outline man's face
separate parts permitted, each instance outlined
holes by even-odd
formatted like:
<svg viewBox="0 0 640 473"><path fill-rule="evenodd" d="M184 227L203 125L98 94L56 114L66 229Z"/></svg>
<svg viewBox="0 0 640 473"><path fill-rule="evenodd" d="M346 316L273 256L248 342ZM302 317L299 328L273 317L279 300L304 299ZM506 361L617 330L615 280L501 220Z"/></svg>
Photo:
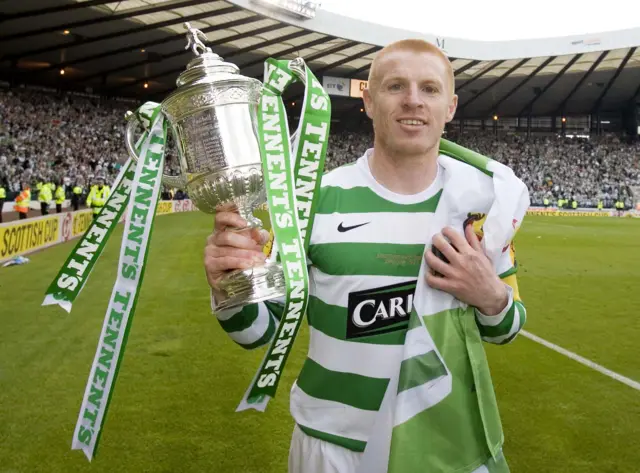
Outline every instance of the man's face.
<svg viewBox="0 0 640 473"><path fill-rule="evenodd" d="M438 145L446 123L452 120L457 106L457 96L453 95L448 80L447 68L442 59L436 55L427 52L391 51L384 56L378 64L378 74L379 80L373 90L365 90L363 96L367 113L372 120L377 140L390 152L397 156L412 156L422 154Z"/></svg>

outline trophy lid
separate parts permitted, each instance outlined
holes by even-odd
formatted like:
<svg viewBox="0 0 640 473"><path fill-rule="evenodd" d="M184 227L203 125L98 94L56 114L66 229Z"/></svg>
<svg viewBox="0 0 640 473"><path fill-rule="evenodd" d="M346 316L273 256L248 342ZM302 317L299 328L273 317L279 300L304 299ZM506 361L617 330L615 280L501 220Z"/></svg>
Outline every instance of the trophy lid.
<svg viewBox="0 0 640 473"><path fill-rule="evenodd" d="M224 62L222 58L203 43L201 39L207 40L206 36L200 30L193 28L188 22L184 24L188 31L187 36L188 43L185 49L191 48L196 57L189 62L185 71L180 74L176 81L176 85L180 87L204 80L215 83L216 79L221 80L228 79L230 75L235 75L235 79L241 79L244 77L239 74L239 68L235 64Z"/></svg>
<svg viewBox="0 0 640 473"><path fill-rule="evenodd" d="M195 55L188 64L186 69L180 74L176 82L178 87L169 94L162 102L163 113L174 123L202 110L223 105L238 104L249 104L257 106L260 100L263 87L262 82L257 79L240 75L238 65L226 62L203 43L202 39L207 40L206 36L200 31L185 23L188 32L187 37L188 42L186 49L191 49Z"/></svg>

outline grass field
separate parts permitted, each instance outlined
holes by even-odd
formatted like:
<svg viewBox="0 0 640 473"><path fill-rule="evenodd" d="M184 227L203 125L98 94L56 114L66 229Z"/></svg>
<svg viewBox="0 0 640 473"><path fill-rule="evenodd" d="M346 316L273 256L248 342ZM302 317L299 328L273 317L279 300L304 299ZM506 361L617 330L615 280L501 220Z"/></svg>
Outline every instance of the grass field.
<svg viewBox="0 0 640 473"><path fill-rule="evenodd" d="M292 422L288 410L288 391L306 354L307 332L302 329L276 398L264 414L248 412L233 413L260 361L263 351L244 352L228 339L210 314L208 292L201 263L202 248L213 221L210 217L195 212L157 218L146 277L97 458L89 465L81 452L70 450L71 438L114 278L122 228L118 230L69 316L59 308L40 306L45 290L72 248L72 242L32 255L30 265L0 269L0 472L180 472L285 473ZM528 309L527 330L634 380L640 380L640 219L527 217L517 239L520 290ZM487 346L505 429L506 453L513 473L640 473L640 392L605 376L521 336L509 346Z"/></svg>

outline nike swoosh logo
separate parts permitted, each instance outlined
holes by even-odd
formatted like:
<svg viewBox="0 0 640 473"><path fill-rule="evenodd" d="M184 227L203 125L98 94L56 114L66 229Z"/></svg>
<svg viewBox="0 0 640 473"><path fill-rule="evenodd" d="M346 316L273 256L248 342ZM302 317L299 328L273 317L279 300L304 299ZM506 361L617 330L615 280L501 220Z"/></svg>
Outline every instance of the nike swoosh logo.
<svg viewBox="0 0 640 473"><path fill-rule="evenodd" d="M345 227L342 222L341 222L338 227L338 231L341 232L346 232L354 229L368 224L372 222L366 222L361 224L350 226Z"/></svg>

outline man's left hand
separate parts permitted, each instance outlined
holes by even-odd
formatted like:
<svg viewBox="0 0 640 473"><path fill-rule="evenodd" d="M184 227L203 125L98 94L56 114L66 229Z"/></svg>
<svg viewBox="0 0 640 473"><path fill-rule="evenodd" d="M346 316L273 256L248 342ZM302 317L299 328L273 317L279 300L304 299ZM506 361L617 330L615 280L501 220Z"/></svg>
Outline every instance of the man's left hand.
<svg viewBox="0 0 640 473"><path fill-rule="evenodd" d="M448 263L437 257L430 248L425 254L425 259L431 271L426 275L426 281L430 287L449 293L461 301L476 308L485 315L496 315L503 311L507 304L509 299L508 291L505 284L497 276L489 259L484 253L480 242L473 229L473 225L467 225L464 237L449 227L445 227L442 232L433 236L432 244L448 259ZM435 272L441 273L438 277Z"/></svg>

